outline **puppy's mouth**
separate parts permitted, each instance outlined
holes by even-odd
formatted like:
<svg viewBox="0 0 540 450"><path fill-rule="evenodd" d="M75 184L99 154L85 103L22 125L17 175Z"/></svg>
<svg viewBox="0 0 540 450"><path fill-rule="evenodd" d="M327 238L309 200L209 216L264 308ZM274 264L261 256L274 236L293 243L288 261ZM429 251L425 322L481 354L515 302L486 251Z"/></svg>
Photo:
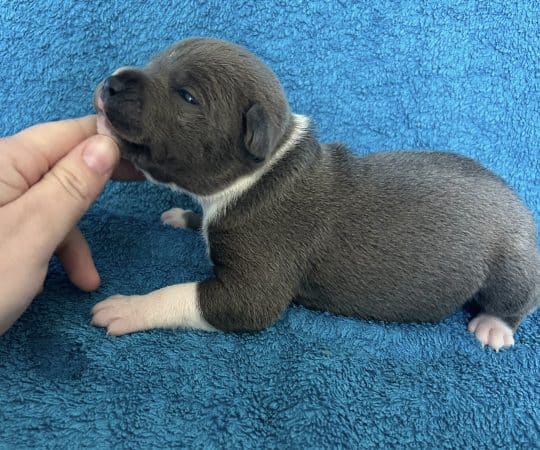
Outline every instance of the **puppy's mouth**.
<svg viewBox="0 0 540 450"><path fill-rule="evenodd" d="M105 113L103 100L98 95L95 101L95 108L97 115L97 133L103 135L108 136L118 143L119 143L119 138L115 133L113 128Z"/></svg>
<svg viewBox="0 0 540 450"><path fill-rule="evenodd" d="M105 103L102 98L102 82L95 91L93 100L94 106L97 116L97 133L112 138L117 144L121 150L122 158L129 160L138 168L139 168L137 163L140 163L141 157L145 155L148 151L147 147L127 136L122 131L115 128L107 116Z"/></svg>
<svg viewBox="0 0 540 450"><path fill-rule="evenodd" d="M106 135L112 138L117 144L121 144L121 141L131 142L124 137L121 132L115 130L113 126L107 116L105 104L102 98L102 82L95 91L94 96L94 107L97 114L97 130L98 134Z"/></svg>

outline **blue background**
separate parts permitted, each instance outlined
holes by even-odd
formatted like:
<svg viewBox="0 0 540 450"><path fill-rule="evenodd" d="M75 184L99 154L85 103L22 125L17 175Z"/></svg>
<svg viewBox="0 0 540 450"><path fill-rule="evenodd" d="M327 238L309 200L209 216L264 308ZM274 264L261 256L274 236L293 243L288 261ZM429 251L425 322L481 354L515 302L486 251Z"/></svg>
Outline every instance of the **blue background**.
<svg viewBox="0 0 540 450"><path fill-rule="evenodd" d="M53 447L147 448L152 447L232 448L403 447L419 448L476 447L531 448L540 441L540 313L530 316L517 331L515 348L497 354L483 350L466 329L467 314L461 311L437 325L406 325L361 321L291 307L275 326L257 334L209 334L191 331L153 331L115 339L88 325L91 306L111 293L145 293L164 285L209 277L203 240L194 232L161 227L158 214L170 207L191 205L188 199L147 184L133 185L111 184L80 224L91 244L104 284L95 294L80 293L69 284L56 262L52 263L46 289L12 330L0 340L0 448ZM118 66L145 63L154 53L182 38L194 35L217 36L245 45L268 63L282 81L294 111L311 116L322 141L344 141L357 154L390 149L443 149L472 155L506 180L540 218L540 3L533 1L404 1L400 2L246 1L61 2L43 1L16 2L1 0L0 11L0 135L6 135L37 122L92 113L91 97L96 84Z"/></svg>

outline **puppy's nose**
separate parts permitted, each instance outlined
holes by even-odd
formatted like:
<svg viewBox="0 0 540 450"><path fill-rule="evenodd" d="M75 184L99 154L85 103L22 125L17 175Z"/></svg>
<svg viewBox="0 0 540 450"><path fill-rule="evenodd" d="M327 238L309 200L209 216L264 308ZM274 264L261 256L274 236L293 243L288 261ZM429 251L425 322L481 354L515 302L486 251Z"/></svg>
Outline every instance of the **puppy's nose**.
<svg viewBox="0 0 540 450"><path fill-rule="evenodd" d="M103 88L108 94L109 96L113 96L118 94L126 90L127 85L126 80L117 76L110 76L104 81Z"/></svg>

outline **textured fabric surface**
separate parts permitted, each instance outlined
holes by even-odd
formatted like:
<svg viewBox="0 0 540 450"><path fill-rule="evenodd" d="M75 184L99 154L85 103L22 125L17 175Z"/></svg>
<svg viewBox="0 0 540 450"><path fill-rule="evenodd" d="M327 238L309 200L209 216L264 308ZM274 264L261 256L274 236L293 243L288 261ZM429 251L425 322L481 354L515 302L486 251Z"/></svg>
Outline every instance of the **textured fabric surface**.
<svg viewBox="0 0 540 450"><path fill-rule="evenodd" d="M211 276L202 238L192 231L177 231L160 225L159 214L172 206L190 206L189 199L147 184L125 185L111 183L81 223L90 242L104 283L96 293L83 294L70 285L58 264L53 261L45 290L16 325L0 341L0 448L238 448L399 447L422 448L537 448L540 438L540 312L526 319L516 334L516 346L499 354L483 349L466 330L467 312L460 311L438 325L390 324L349 319L292 307L275 326L255 335L175 331L152 331L114 339L88 324L91 306L111 293L142 293L166 285ZM280 76L295 111L312 117L321 141L343 140L358 154L386 149L411 148L454 150L474 157L509 181L539 219L540 71L539 2L422 0L418 2L232 1L75 2L2 0L0 4L0 135L4 135L36 122L92 113L91 96L96 83L118 66L144 63L153 53L184 37L209 34L243 44L263 58Z"/></svg>

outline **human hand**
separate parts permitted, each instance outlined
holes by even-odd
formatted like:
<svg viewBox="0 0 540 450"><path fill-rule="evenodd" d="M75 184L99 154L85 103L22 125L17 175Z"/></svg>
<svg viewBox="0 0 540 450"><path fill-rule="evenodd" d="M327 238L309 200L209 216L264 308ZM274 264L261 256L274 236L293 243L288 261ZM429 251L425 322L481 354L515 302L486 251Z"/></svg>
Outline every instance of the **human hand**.
<svg viewBox="0 0 540 450"><path fill-rule="evenodd" d="M56 253L71 281L86 292L99 287L100 280L87 243L76 224L100 193L114 171L115 178L125 180L142 178L130 164L124 161L118 165L120 157L117 145L108 137L96 135L95 115L81 118L47 123L34 126L0 140L0 336L21 315L42 288L50 258Z"/></svg>

